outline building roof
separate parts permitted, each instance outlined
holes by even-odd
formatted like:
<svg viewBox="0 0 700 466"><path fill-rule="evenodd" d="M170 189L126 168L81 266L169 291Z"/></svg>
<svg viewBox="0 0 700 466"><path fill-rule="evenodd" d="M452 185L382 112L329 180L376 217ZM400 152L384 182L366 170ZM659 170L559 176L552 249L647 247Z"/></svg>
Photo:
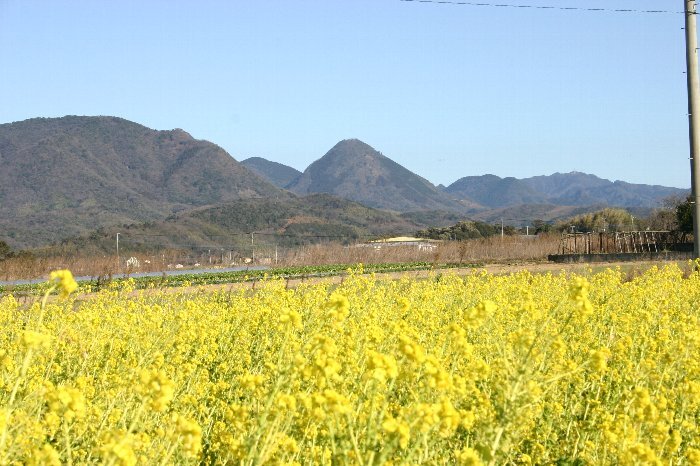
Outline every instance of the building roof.
<svg viewBox="0 0 700 466"><path fill-rule="evenodd" d="M433 242L437 241L425 238L420 238L404 236L399 236L401 237L397 237L387 238L370 241L372 243L396 243L400 242L407 243L414 242L416 243L421 242L425 243L426 242Z"/></svg>

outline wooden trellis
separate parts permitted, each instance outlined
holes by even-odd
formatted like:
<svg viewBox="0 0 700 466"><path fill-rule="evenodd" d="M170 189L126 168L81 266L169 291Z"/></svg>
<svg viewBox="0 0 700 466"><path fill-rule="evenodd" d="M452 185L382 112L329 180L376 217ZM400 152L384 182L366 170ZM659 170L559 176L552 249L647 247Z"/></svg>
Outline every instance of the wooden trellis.
<svg viewBox="0 0 700 466"><path fill-rule="evenodd" d="M664 231L630 231L626 232L583 232L563 233L558 250L558 254L599 254L622 253L638 253L659 252L665 250L671 245L679 243L684 238L679 238L674 232Z"/></svg>

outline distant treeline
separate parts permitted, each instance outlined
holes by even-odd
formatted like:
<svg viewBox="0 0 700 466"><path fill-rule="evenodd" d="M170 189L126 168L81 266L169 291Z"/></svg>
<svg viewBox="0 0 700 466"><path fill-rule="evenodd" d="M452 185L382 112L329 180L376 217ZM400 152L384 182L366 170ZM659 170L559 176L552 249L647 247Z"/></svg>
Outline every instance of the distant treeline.
<svg viewBox="0 0 700 466"><path fill-rule="evenodd" d="M651 215L644 217L636 217L626 210L618 208L607 208L594 212L583 214L557 222L553 229L557 231L565 231L572 230L582 232L604 232L652 230L657 231L675 231L683 233L692 233L693 229L692 214L693 205L690 197L684 198L674 197L665 200L663 207L655 210Z"/></svg>
<svg viewBox="0 0 700 466"><path fill-rule="evenodd" d="M478 221L462 221L452 226L442 227L431 227L417 232L416 237L438 240L454 240L458 241L477 238L483 238L495 235L501 233L501 227ZM504 234L512 235L516 233L515 228L510 226L504 226Z"/></svg>
<svg viewBox="0 0 700 466"><path fill-rule="evenodd" d="M686 198L673 197L666 200L663 207L655 210L651 215L644 217L636 217L627 210L619 208L605 208L600 210L579 215L559 221L554 225L540 220L534 220L531 226L518 228L507 225L494 225L477 221L461 221L452 226L442 227L432 227L416 232L417 237L439 240L453 240L458 241L477 238L483 238L496 235L535 234L550 232L563 232L567 231L586 232L603 232L653 230L658 231L675 231L683 233L692 233L692 203L690 197Z"/></svg>
<svg viewBox="0 0 700 466"><path fill-rule="evenodd" d="M27 251L13 251L11 247L4 241L0 239L0 261L16 257L30 257L31 253Z"/></svg>

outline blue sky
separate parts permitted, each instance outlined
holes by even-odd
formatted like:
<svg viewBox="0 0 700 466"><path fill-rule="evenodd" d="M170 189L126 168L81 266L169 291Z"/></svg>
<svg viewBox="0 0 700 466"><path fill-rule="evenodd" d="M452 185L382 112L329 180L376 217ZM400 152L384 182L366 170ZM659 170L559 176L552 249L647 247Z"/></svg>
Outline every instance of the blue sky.
<svg viewBox="0 0 700 466"><path fill-rule="evenodd" d="M66 115L116 115L156 129L182 128L197 138L217 143L239 160L255 155L303 169L342 139L358 138L434 183L450 184L462 176L488 174L523 177L578 170L615 180L689 188L683 15L572 11L417 3L389 0L71 1L0 0L0 123ZM500 0L494 3L587 7L683 10L681 0Z"/></svg>

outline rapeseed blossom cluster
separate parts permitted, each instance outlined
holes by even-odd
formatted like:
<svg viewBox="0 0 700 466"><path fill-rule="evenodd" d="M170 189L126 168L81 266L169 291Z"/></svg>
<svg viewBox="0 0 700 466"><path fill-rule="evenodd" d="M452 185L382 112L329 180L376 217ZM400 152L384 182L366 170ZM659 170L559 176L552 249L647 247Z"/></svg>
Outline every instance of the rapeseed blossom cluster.
<svg viewBox="0 0 700 466"><path fill-rule="evenodd" d="M70 270L58 270L50 273L49 281L59 290L62 297L66 297L78 289L78 285L73 276Z"/></svg>
<svg viewBox="0 0 700 466"><path fill-rule="evenodd" d="M700 464L700 273L669 264L629 279L619 270L582 274L533 274L526 272L500 276L477 272L464 276L443 274L424 279L382 280L354 273L340 285L320 283L287 290L283 281L268 280L254 290L168 293L155 290L135 292L129 282L74 300L70 272L52 275L51 284L67 298L22 305L10 295L0 299L0 464L152 464L257 465L346 464L350 465L447 464L478 465L509 464Z"/></svg>

